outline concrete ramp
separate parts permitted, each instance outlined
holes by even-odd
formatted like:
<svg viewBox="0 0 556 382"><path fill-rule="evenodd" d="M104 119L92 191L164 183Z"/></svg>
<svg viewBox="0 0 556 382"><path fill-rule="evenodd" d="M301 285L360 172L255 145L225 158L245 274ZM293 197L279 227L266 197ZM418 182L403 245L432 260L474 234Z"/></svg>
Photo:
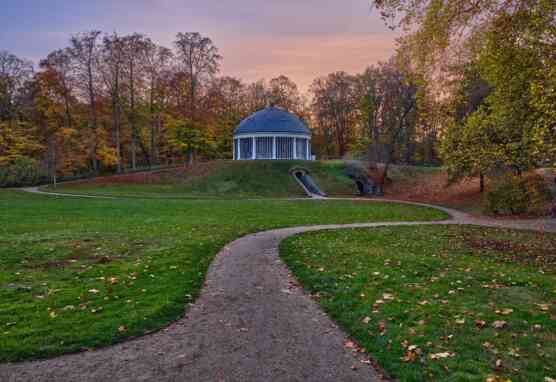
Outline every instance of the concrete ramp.
<svg viewBox="0 0 556 382"><path fill-rule="evenodd" d="M306 169L297 167L290 170L290 173L294 178L297 182L303 189L308 196L312 198L323 198L328 197L318 186L314 181L310 175L309 171Z"/></svg>

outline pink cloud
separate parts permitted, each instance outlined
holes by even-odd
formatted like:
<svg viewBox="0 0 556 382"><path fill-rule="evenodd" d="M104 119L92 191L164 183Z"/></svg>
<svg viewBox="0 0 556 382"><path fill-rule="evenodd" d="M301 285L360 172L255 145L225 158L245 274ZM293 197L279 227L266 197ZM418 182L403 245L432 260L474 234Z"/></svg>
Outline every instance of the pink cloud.
<svg viewBox="0 0 556 382"><path fill-rule="evenodd" d="M227 41L221 45L221 51L224 57L222 73L242 78L247 81L255 81L259 79L268 79L283 74L296 81L302 90L306 91L314 78L336 71L345 71L351 73L361 72L368 66L387 59L394 53L396 36L391 33L383 34L350 34L328 35L283 36L275 38L263 37L250 37Z"/></svg>

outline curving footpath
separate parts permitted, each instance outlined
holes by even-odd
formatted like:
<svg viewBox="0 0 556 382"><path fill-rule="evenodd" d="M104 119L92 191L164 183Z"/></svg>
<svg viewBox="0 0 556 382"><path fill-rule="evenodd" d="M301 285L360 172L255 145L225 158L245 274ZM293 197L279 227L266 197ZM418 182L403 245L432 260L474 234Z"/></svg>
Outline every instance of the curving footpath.
<svg viewBox="0 0 556 382"><path fill-rule="evenodd" d="M279 257L278 248L280 242L287 237L304 232L333 229L436 224L468 224L519 229L533 229L556 232L556 220L504 221L471 217L465 213L429 205L449 213L453 220L430 222L377 223L297 227L269 231L246 236L227 245L217 256L208 271L206 285L199 298L190 308L184 317L167 328L156 333L102 349L41 361L0 365L0 381L260 381L379 381L383 379L370 365L364 354L344 346L348 338L320 309L316 303L299 287Z"/></svg>

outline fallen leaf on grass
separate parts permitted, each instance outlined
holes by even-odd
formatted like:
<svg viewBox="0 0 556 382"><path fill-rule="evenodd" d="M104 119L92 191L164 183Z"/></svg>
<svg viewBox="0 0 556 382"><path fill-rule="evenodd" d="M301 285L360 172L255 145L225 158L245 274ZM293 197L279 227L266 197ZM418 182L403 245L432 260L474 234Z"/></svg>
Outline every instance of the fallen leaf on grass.
<svg viewBox="0 0 556 382"><path fill-rule="evenodd" d="M486 378L485 382L511 382L511 380L503 377L495 376L490 376Z"/></svg>
<svg viewBox="0 0 556 382"><path fill-rule="evenodd" d="M95 289L89 289L88 292L91 293L95 294L99 293L99 290Z"/></svg>
<svg viewBox="0 0 556 382"><path fill-rule="evenodd" d="M493 322L492 327L496 329L501 329L507 326L507 322L506 321L502 321L498 320Z"/></svg>
<svg viewBox="0 0 556 382"><path fill-rule="evenodd" d="M421 354L421 350L415 345L411 345L407 347L407 350L403 357L401 357L402 361L407 363L411 363L415 361L416 360L418 355Z"/></svg>
<svg viewBox="0 0 556 382"><path fill-rule="evenodd" d="M402 358L401 358L403 362L410 363L414 362L415 361L417 356L416 353L409 351L408 350Z"/></svg>
<svg viewBox="0 0 556 382"><path fill-rule="evenodd" d="M454 322L456 322L456 324L461 325L465 324L465 319L458 319Z"/></svg>
<svg viewBox="0 0 556 382"><path fill-rule="evenodd" d="M496 314L503 315L507 316L512 314L514 310L513 309L505 308L507 309L497 310L495 312Z"/></svg>
<svg viewBox="0 0 556 382"><path fill-rule="evenodd" d="M541 311L549 311L549 304L536 304Z"/></svg>
<svg viewBox="0 0 556 382"><path fill-rule="evenodd" d="M355 347L355 343L352 341L347 341L344 343L344 347L348 349L354 349Z"/></svg>
<svg viewBox="0 0 556 382"><path fill-rule="evenodd" d="M481 329L486 326L486 322L482 320L475 320L475 326L480 329Z"/></svg>
<svg viewBox="0 0 556 382"><path fill-rule="evenodd" d="M437 353L429 354L429 358L433 360L448 358L456 356L455 355L455 353L449 352L439 352L441 353Z"/></svg>
<svg viewBox="0 0 556 382"><path fill-rule="evenodd" d="M118 327L118 332L122 333L127 331L127 327L123 325L122 325Z"/></svg>
<svg viewBox="0 0 556 382"><path fill-rule="evenodd" d="M378 328L381 335L384 335L386 331L385 322L386 321L380 321L378 324Z"/></svg>

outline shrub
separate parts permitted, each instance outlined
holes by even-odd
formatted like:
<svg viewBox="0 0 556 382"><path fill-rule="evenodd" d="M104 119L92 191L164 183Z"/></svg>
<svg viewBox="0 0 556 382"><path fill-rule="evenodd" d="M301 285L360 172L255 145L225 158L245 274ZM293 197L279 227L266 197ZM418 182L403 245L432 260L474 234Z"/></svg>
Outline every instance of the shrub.
<svg viewBox="0 0 556 382"><path fill-rule="evenodd" d="M536 175L521 176L505 176L499 181L495 183L494 189L487 194L486 201L486 208L489 213L500 215L518 215L523 214L538 215L542 215L548 212L552 197L549 189L543 177Z"/></svg>
<svg viewBox="0 0 556 382"><path fill-rule="evenodd" d="M42 170L37 161L24 157L23 158L19 158L10 164L0 167L0 187L16 187L37 185L47 180L48 177L45 171Z"/></svg>

